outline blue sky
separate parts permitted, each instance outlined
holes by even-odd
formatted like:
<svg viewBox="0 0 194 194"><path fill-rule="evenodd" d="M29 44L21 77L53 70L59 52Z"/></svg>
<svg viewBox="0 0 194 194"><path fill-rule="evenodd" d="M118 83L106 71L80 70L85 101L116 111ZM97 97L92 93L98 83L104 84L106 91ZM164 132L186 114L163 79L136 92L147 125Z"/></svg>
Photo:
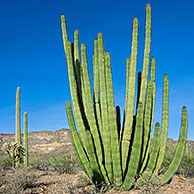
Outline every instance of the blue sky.
<svg viewBox="0 0 194 194"><path fill-rule="evenodd" d="M105 49L110 52L112 64L114 91L116 104L120 104L122 111L124 106L125 86L125 63L126 57L130 57L131 43L132 21L135 16L139 18L139 42L137 71L141 71L143 62L144 37L145 7L147 2L151 3L152 10L152 32L151 55L156 57L156 84L157 88L156 95L156 102L155 121L161 122L162 108L162 87L163 75L167 72L169 79L170 86L169 99L169 129L168 136L172 138L177 139L179 135L181 118L181 110L184 105L188 106L189 124L188 139L194 140L194 102L193 98L194 94L194 64L193 60L194 30L194 2L190 0L186 0L183 2L179 0L156 0L145 0L95 1L84 0L80 1L76 0L69 1L65 0L30 0L26 1L22 0L12 0L8 1L0 1L0 94L0 133L15 133L15 96L17 87L21 86L21 112L27 111L29 115L29 131L50 130L56 130L62 128L69 128L65 108L65 102L71 100L69 88L67 68L63 47L61 35L60 20L60 16L63 12L67 22L68 34L71 41L73 40L73 34L75 29L79 29L80 41L86 43L90 77L92 81L92 64L93 42L100 30L103 34L105 45Z"/></svg>

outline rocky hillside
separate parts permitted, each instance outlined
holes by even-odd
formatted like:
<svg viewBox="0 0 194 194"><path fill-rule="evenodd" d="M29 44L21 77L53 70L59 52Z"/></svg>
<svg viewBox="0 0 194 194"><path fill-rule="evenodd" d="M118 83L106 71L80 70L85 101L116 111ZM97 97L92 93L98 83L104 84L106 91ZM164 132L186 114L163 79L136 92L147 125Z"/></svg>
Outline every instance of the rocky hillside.
<svg viewBox="0 0 194 194"><path fill-rule="evenodd" d="M36 155L50 155L55 156L60 154L65 155L63 154L68 154L74 152L74 150L71 142L71 138L70 131L67 129L59 129L61 130L53 131L54 132L50 131L30 132L28 135L29 139L29 152L31 156ZM15 140L15 135L13 134L0 134L0 154L2 154L2 150L1 148L4 142L11 142ZM168 147L170 150L174 150L176 145L179 142L172 139L168 139ZM192 151L194 154L194 141L187 141L187 145L186 150Z"/></svg>
<svg viewBox="0 0 194 194"><path fill-rule="evenodd" d="M60 154L67 154L73 151L73 147L72 147L70 131L67 129L59 129L61 130L53 131L46 131L34 132L30 132L28 135L29 147L29 151L30 155L44 155L51 154L54 156ZM2 150L1 148L3 144L2 143L15 141L15 135L13 134L0 134L0 154L2 154ZM23 140L23 136L22 134L22 138Z"/></svg>

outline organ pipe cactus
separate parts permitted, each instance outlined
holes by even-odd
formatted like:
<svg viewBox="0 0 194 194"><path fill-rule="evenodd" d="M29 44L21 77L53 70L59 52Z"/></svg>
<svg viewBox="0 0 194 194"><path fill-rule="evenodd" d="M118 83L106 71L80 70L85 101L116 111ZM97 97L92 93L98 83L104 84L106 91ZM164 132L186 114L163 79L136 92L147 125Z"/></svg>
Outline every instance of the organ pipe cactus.
<svg viewBox="0 0 194 194"><path fill-rule="evenodd" d="M74 43L70 43L68 38L65 19L64 15L61 16L61 23L63 40L67 63L73 110L71 108L70 102L66 102L66 107L69 123L71 130L72 141L77 155L83 169L91 180L96 184L102 184L113 185L122 190L129 190L137 180L140 175L148 171L153 174L153 177L158 174L163 160L166 146L168 127L168 100L169 86L167 73L164 77L161 133L160 130L160 124L156 123L155 127L154 142L151 151L151 135L154 118L155 100L155 93L156 89L155 80L155 71L156 62L153 56L150 61L151 29L151 7L147 3L146 10L145 39L145 44L143 64L143 71L138 74L138 90L135 115L134 113L136 78L137 51L138 49L138 19L134 17L133 24L132 41L130 58L126 59L126 88L123 126L121 126L120 113L120 109L118 105L115 109L113 90L110 53L105 51L102 33L100 32L97 38L94 42L93 67L93 97L92 93L88 70L88 66L86 52L86 47L83 42L81 46L81 53L79 50L79 35L78 30L75 30L74 37ZM187 134L187 108L183 107L180 137L173 160L168 169L164 174L159 177L161 184L165 184L173 175L177 168L181 160L184 150ZM150 79L148 80L149 68L150 70Z"/></svg>

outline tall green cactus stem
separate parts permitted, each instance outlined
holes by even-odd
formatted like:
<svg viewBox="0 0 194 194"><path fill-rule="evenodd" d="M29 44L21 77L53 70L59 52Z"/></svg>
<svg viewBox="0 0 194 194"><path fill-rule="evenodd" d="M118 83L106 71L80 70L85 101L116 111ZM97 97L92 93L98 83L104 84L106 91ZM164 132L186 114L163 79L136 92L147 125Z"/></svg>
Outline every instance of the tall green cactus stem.
<svg viewBox="0 0 194 194"><path fill-rule="evenodd" d="M79 136L77 132L74 120L72 111L71 106L69 102L66 103L66 108L68 119L69 125L70 125L72 141L73 144L77 155L80 160L82 166L84 170L88 176L92 181L93 179L93 173L91 167L91 165L89 161L85 151L83 147Z"/></svg>
<svg viewBox="0 0 194 194"><path fill-rule="evenodd" d="M112 180L112 167L111 160L112 162L111 155L111 148L110 133L110 129L108 117L108 105L107 88L106 71L105 60L104 45L102 35L102 33L98 33L98 46L99 60L100 78L100 93L101 105L102 123L103 126L102 137L104 149L105 159L105 165L108 175L109 180Z"/></svg>
<svg viewBox="0 0 194 194"><path fill-rule="evenodd" d="M146 170L148 170L152 172L154 170L156 161L157 161L157 158L160 145L160 124L158 123L156 123L155 128L154 136L154 140L151 154L150 155L150 156Z"/></svg>
<svg viewBox="0 0 194 194"><path fill-rule="evenodd" d="M151 62L150 75L150 79L151 81L155 81L155 78L156 74L155 76L156 70L156 62L154 57L151 58Z"/></svg>
<svg viewBox="0 0 194 194"><path fill-rule="evenodd" d="M95 148L96 148L97 156L99 160L99 164L103 173L104 177L105 175L104 167L102 165L102 151L101 147L100 138L96 124L96 122L93 105L91 90L90 82L89 77L88 71L88 67L86 55L86 48L84 42L81 46L81 56L83 72L83 80L85 88L85 99L87 103L86 107L86 116L87 116L90 127L91 132L93 136Z"/></svg>
<svg viewBox="0 0 194 194"><path fill-rule="evenodd" d="M175 153L172 161L167 171L160 177L162 185L169 181L170 179L174 174L178 168L179 165L181 161L182 157L183 156L186 143L187 136L188 120L187 110L185 106L184 106L182 110L182 116L181 127L181 131L180 133L178 145L177 145Z"/></svg>
<svg viewBox="0 0 194 194"><path fill-rule="evenodd" d="M129 80L130 66L130 58L126 58L126 90L125 95L126 93L125 100L125 111L127 106L128 100L128 94L129 96L128 92L129 84Z"/></svg>
<svg viewBox="0 0 194 194"><path fill-rule="evenodd" d="M87 127L83 120L83 115L81 115L82 109L81 111L80 106L78 98L77 84L76 82L74 69L72 55L71 48L71 44L67 39L66 24L64 23L65 21L65 19L63 15L61 17L62 30L63 34L64 47L66 55L68 68L69 80L71 95L72 100L74 109L75 116L79 130L80 134L81 140L86 148L85 143L85 127Z"/></svg>
<svg viewBox="0 0 194 194"><path fill-rule="evenodd" d="M24 163L27 167L29 162L28 145L28 126L27 128L28 124L27 112L24 112L24 148L25 152L24 157Z"/></svg>
<svg viewBox="0 0 194 194"><path fill-rule="evenodd" d="M141 102L138 105L136 120L136 125L134 137L133 145L132 149L127 173L122 187L123 187L124 190L128 190L131 188L132 184L132 182L135 176L138 169L139 162L140 158L141 148L142 141L143 123L143 106Z"/></svg>
<svg viewBox="0 0 194 194"><path fill-rule="evenodd" d="M18 144L19 146L21 143L21 136L20 121L20 87L17 88L16 99L16 117L15 115L16 121L16 141Z"/></svg>
<svg viewBox="0 0 194 194"><path fill-rule="evenodd" d="M150 119L149 124L148 129L144 128L145 131L149 130L148 138L146 146L145 155L143 157L143 161L140 172L141 173L145 167L147 163L148 158L150 150L151 140L151 136L153 125L154 118L155 102L155 94L156 90L155 81L155 59L153 56L151 60L150 77L150 81L148 82L152 82L152 103ZM144 137L145 139L145 136Z"/></svg>
<svg viewBox="0 0 194 194"><path fill-rule="evenodd" d="M150 51L151 43L151 8L149 4L147 4L146 7L146 16L145 33L145 45L144 52L143 67L141 83L140 96L140 97L139 101L143 103L143 108L144 106L145 98L146 94L147 80L148 76L149 64Z"/></svg>
<svg viewBox="0 0 194 194"><path fill-rule="evenodd" d="M113 177L114 183L116 186L121 186L122 182L121 169L120 163L121 164L119 149L118 134L117 127L116 110L115 112L114 97L113 90L112 75L111 66L110 55L107 51L105 54L106 78L107 84L107 92L108 110L108 117L110 129L110 133L112 156L113 173Z"/></svg>
<svg viewBox="0 0 194 194"><path fill-rule="evenodd" d="M154 172L154 174L153 176L157 174L160 168L163 161L165 152L167 139L168 127L168 105L169 87L169 83L167 74L165 74L164 77L163 95L163 105L162 120L162 124L160 138L160 148L158 158Z"/></svg>
<svg viewBox="0 0 194 194"><path fill-rule="evenodd" d="M132 42L131 51L130 64L129 66L130 70L128 74L129 78L127 78L129 83L128 82L128 87L126 96L127 96L125 104L126 104L125 117L124 128L123 126L122 137L121 149L122 159L122 169L124 173L127 165L127 161L129 148L132 130L133 120L134 107L135 87L136 71L137 57L138 37L138 19L136 18L134 18L133 23Z"/></svg>
<svg viewBox="0 0 194 194"><path fill-rule="evenodd" d="M85 110L83 110L83 105L81 101L79 101L78 88L76 81L76 77L74 69L73 58L72 53L71 44L68 40L66 27L64 14L61 17L61 25L63 36L64 48L67 60L68 69L69 79L70 88L72 101L74 110L75 116L79 130L81 141L83 144L85 148L87 148L86 142L87 142L86 136L85 134L85 130L89 130L90 126L89 127L88 121L85 114ZM102 154L102 150L101 146L100 141L98 138L93 140L95 141L93 142L97 142L96 152L98 157L98 161L101 168L101 171L106 181L107 183L108 181L106 177L106 173L102 164L103 162ZM83 82L82 85L82 93L85 93L83 85ZM88 153L89 150L86 149L86 151L88 155L91 155L93 153ZM85 100L86 95L84 94L83 96L83 100ZM97 133L97 131L95 132L94 130L94 133Z"/></svg>
<svg viewBox="0 0 194 194"><path fill-rule="evenodd" d="M94 42L94 47L93 64L93 77L94 93L94 104L97 120L98 121L96 121L101 135L102 137L102 122L101 118L100 101L99 97L100 87L99 66L98 62L99 61L98 50L98 42L97 38Z"/></svg>
<svg viewBox="0 0 194 194"><path fill-rule="evenodd" d="M75 69L77 77L77 84L80 91L81 84L81 82L80 78L81 80L80 73L80 64L79 49L79 34L78 30L75 30L74 35L74 51L73 49L74 53L74 61Z"/></svg>
<svg viewBox="0 0 194 194"><path fill-rule="evenodd" d="M150 125L152 110L152 105L153 101L152 103L153 98L151 97L153 97L152 92L153 94L153 84L151 80L149 80L148 85L147 96L145 108L144 121L144 130L143 139L143 143L142 158L141 159L143 163L146 155L146 152L148 144L149 137Z"/></svg>

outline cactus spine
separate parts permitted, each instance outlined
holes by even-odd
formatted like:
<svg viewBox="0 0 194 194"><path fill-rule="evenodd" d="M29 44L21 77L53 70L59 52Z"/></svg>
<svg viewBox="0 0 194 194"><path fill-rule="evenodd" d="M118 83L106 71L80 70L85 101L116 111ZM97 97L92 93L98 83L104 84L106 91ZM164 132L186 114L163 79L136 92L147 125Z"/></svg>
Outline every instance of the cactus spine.
<svg viewBox="0 0 194 194"><path fill-rule="evenodd" d="M79 133L77 132L72 110L69 102L66 103L66 107L69 124L71 129L72 141L79 160L85 172L95 184L105 183L114 185L118 188L125 190L129 190L133 185L133 180L137 181L137 175L150 171L154 176L157 175L163 160L166 146L168 127L168 94L169 88L168 77L165 73L164 79L163 94L163 105L161 134L160 131L160 124L156 123L155 127L154 142L151 153L150 150L152 129L154 117L156 84L155 86L155 58L152 57L150 65L150 81L148 78L150 55L151 33L151 7L147 3L146 10L145 43L143 69L138 75L138 84L137 107L134 115L136 76L137 53L138 41L138 19L134 17L133 26L131 52L130 58L126 59L126 84L125 105L123 126L121 126L119 105L115 109L113 89L111 65L111 61L109 52L105 52L103 39L101 31L94 43L93 66L93 81L94 85L93 92L93 100L88 70L88 66L86 52L86 47L84 43L81 46L81 62L79 56L79 40L77 29L74 34L74 43L71 44L68 38L64 14L61 17L61 24L64 46L67 62L71 95L74 113ZM165 183L172 177L178 166L184 151L187 133L187 112L186 107L183 107L181 133L179 139L174 158L169 168L160 178L161 184Z"/></svg>

